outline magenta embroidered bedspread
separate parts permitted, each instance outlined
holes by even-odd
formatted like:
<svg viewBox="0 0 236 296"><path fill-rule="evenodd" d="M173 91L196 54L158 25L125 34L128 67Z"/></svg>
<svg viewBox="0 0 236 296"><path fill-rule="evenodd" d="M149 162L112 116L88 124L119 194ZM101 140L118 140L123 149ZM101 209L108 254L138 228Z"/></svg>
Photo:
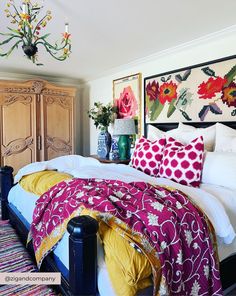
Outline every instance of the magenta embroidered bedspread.
<svg viewBox="0 0 236 296"><path fill-rule="evenodd" d="M126 235L142 248L152 265L155 285L160 283L156 276L161 273L161 281L168 289L169 295L222 295L218 262L216 253L214 249L214 232L206 216L190 202L189 198L179 191L172 188L154 186L144 182L138 182L126 183L121 181L96 179L75 179L61 182L53 187L39 198L34 212L30 232L32 238L37 261L39 265L48 252L54 249L66 230L66 223L74 216L79 214L82 208L90 209L99 213L100 218L112 227L114 224L118 226L123 223L128 226ZM160 289L156 285L156 292ZM159 261L157 265L154 260Z"/></svg>

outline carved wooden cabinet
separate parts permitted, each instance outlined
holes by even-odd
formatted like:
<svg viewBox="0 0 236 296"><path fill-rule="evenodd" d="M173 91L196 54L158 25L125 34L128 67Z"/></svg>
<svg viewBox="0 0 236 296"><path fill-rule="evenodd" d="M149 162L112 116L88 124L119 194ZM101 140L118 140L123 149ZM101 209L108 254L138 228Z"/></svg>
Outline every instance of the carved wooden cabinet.
<svg viewBox="0 0 236 296"><path fill-rule="evenodd" d="M71 87L65 87L54 85L42 80L32 80L24 82L18 81L8 81L0 80L0 122L1 166L5 165L9 165L13 167L15 172L23 166L31 162L51 159L55 157L74 153L74 101L76 89Z"/></svg>

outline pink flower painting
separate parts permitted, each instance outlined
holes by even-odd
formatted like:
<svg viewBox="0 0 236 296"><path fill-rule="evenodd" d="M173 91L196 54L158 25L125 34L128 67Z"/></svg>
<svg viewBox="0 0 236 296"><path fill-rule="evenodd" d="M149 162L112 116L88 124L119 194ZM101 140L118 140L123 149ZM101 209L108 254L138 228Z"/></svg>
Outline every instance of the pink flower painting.
<svg viewBox="0 0 236 296"><path fill-rule="evenodd" d="M117 108L117 112L118 118L133 118L138 115L138 103L131 86L126 86L128 87L124 87L123 91L118 99L115 99L115 105Z"/></svg>

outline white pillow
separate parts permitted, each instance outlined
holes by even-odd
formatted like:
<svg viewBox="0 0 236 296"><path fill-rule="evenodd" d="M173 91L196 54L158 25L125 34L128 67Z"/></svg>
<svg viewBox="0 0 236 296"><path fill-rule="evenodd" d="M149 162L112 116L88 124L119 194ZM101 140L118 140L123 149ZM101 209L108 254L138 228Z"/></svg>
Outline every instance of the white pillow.
<svg viewBox="0 0 236 296"><path fill-rule="evenodd" d="M180 122L179 125L179 130L182 130L180 142L181 140L183 144L187 144L197 137L203 136L204 146L205 150L210 151L214 151L216 132L216 125L213 125L207 128L196 128L192 126L188 125L186 125Z"/></svg>
<svg viewBox="0 0 236 296"><path fill-rule="evenodd" d="M216 140L215 151L222 152L236 152L236 130L229 127L223 124L219 123L217 123L216 126Z"/></svg>
<svg viewBox="0 0 236 296"><path fill-rule="evenodd" d="M174 129L170 130L166 132L163 131L155 127L150 124L148 125L147 138L147 139L153 142L154 141L158 140L163 137L168 135L174 138L178 133L178 127Z"/></svg>
<svg viewBox="0 0 236 296"><path fill-rule="evenodd" d="M161 138L161 137L166 136L171 137L177 140L186 145L196 138L203 136L204 146L205 150L209 151L213 151L214 150L215 140L215 129L216 131L215 125L211 126L207 128L195 128L195 127L183 124L180 122L178 126L178 128L170 130L166 132L164 132L155 127L151 125L148 126L148 133L147 137L150 141L154 141Z"/></svg>
<svg viewBox="0 0 236 296"><path fill-rule="evenodd" d="M232 189L236 189L236 155L235 153L225 152L206 152L205 154L202 173L202 183L206 183L211 184L227 187Z"/></svg>

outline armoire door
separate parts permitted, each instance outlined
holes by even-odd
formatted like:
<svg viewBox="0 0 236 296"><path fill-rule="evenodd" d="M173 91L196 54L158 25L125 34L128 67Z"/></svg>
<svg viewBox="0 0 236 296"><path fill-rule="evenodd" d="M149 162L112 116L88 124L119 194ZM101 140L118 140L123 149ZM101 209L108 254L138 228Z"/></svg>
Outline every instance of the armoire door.
<svg viewBox="0 0 236 296"><path fill-rule="evenodd" d="M0 121L1 125L0 129L1 157L1 166L6 165L12 166L14 169L15 174L20 168L29 163L36 161L37 157L36 124L36 94L12 93L0 93Z"/></svg>
<svg viewBox="0 0 236 296"><path fill-rule="evenodd" d="M40 111L41 113L41 122L42 160L48 160L56 157L75 153L74 152L74 140L73 117L73 97L68 96L52 95L41 95L40 99L41 105Z"/></svg>

